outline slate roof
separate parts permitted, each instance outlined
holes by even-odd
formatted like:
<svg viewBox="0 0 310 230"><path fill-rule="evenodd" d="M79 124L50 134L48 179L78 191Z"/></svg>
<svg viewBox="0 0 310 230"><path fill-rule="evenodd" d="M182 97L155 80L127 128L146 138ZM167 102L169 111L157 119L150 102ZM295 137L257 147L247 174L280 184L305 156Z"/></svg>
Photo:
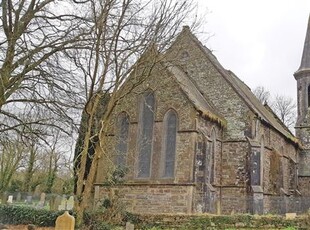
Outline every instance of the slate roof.
<svg viewBox="0 0 310 230"><path fill-rule="evenodd" d="M226 125L226 121L216 110L209 100L206 99L197 88L184 71L172 64L166 62L165 64L167 69L171 72L179 84L182 90L188 98L193 104L196 109L197 110L201 112L204 116L206 116L212 120L217 122L221 125L224 126Z"/></svg>
<svg viewBox="0 0 310 230"><path fill-rule="evenodd" d="M310 16L309 14L308 25L305 39L303 52L301 62L301 64L299 68L295 73L294 75L296 76L297 75L300 73L307 71L310 71Z"/></svg>
<svg viewBox="0 0 310 230"><path fill-rule="evenodd" d="M223 67L212 53L207 47L203 46L201 42L197 38L197 37L190 32L189 27L184 27L181 33L185 33L189 35L192 39L199 47L203 52L208 60L210 61L223 77L231 86L240 97L257 116L264 122L268 124L287 138L297 144L299 143L297 138L286 128L282 127L285 125L281 121L276 119L272 113L266 109L263 105L252 92L248 86L237 77L234 73L223 68ZM192 88L188 90L192 90L199 91L196 87L191 87ZM192 93L195 95L197 93ZM310 38L310 34L308 37ZM310 50L310 43L309 48ZM216 111L216 109L213 110Z"/></svg>

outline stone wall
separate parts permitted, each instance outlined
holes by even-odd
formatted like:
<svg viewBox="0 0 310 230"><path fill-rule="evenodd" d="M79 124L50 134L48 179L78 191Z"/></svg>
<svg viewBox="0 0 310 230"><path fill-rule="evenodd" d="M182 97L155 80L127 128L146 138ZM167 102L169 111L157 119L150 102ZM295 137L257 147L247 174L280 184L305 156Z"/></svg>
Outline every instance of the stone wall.
<svg viewBox="0 0 310 230"><path fill-rule="evenodd" d="M247 168L247 164L249 149L249 144L246 142L235 142L227 141L223 143L222 164L222 186L246 186L248 179Z"/></svg>
<svg viewBox="0 0 310 230"><path fill-rule="evenodd" d="M177 39L175 43L166 55L168 59L173 61L177 66L181 66L191 79L195 82L197 87L202 94L211 101L214 106L219 113L224 116L227 121L227 128L225 131L225 138L234 139L244 139L244 131L248 125L246 119L249 109L245 102L240 97L236 91L232 87L229 82L227 82L219 71L214 65L206 56L205 52L212 52L206 49L203 51L201 46L197 45L191 36L189 31L184 31ZM188 59L183 60L182 55L187 52Z"/></svg>
<svg viewBox="0 0 310 230"><path fill-rule="evenodd" d="M294 144L272 128L265 124L261 123L260 126L260 131L257 138L260 142L263 138L264 146L263 159L264 163L263 180L263 189L265 194L274 195L281 195L283 192L288 195L291 190L296 190L297 180L297 174L298 150L298 146ZM276 158L279 162L274 162ZM269 170L272 166L274 170ZM275 169L275 167L279 167L279 169ZM277 176L272 174L277 173Z"/></svg>
<svg viewBox="0 0 310 230"><path fill-rule="evenodd" d="M298 179L299 189L302 195L306 197L310 197L310 178L307 176L303 177L298 177Z"/></svg>
<svg viewBox="0 0 310 230"><path fill-rule="evenodd" d="M165 70L160 64L155 73L145 79L120 101L113 112L109 133L107 144L107 154L111 157L108 160L105 153L101 159L97 176L96 183L103 183L105 178L103 175L106 174L103 169L107 168L106 162L113 162L113 156L115 156L115 121L119 113L126 112L129 116L130 121L129 130L129 135L127 161L127 166L129 170L126 176L127 181L141 180L136 177L137 172L138 146L137 138L139 134L139 118L141 98L141 93L148 89L153 89L155 96L155 118L153 134L153 145L151 169L150 177L145 179L147 181L156 181L160 180L166 182L168 181L161 177L161 165L163 137L163 125L165 113L170 109L176 110L178 118L176 153L175 177L167 180L170 182L178 182L180 183L192 181L193 177L193 167L196 132L196 120L197 112L192 104L181 90L178 84L172 76Z"/></svg>
<svg viewBox="0 0 310 230"><path fill-rule="evenodd" d="M119 204L124 206L126 210L135 213L151 214L168 213L192 213L194 187L193 185L189 185L149 184L127 184L122 186L117 186L111 189L104 187L100 187L99 191L99 195L102 200L106 198L120 202L122 202Z"/></svg>
<svg viewBox="0 0 310 230"><path fill-rule="evenodd" d="M205 52L211 52L199 45L186 31L177 38L176 42L164 57L183 70L193 82L199 91L216 111L226 119L227 123L225 127L221 127L219 124L198 112L195 108L194 104L186 95L172 74L161 64L155 65L153 73L142 81L137 77L131 77L123 88L123 92L130 88L130 93L123 97L114 110L112 117L116 117L122 112L126 112L130 119L130 133L127 160L129 171L125 177L127 185L119 188L122 200L136 212L195 212L215 210L214 205L208 206L209 201L221 203L223 213L238 212L245 212L249 210L251 201L249 198L252 194L250 179L251 144L263 155L261 164L263 169L260 188L265 195L281 195L281 188L286 194L293 189L296 176L297 148L289 139L285 137L265 122L259 119L247 103L224 76L216 65L206 56ZM139 134L139 119L141 99L141 93L150 88L155 94L155 114L151 170L150 177L141 179L137 177L138 143L137 138ZM169 109L173 109L178 115L175 173L173 178L162 178L161 174L164 116ZM215 152L214 159L214 180L210 180L207 175L210 165L207 158L212 141L212 129L216 134ZM115 128L114 119L108 132L108 155L115 155L113 146L115 146ZM104 183L104 168L109 168L106 164L107 160L104 156L100 163L96 181L98 185ZM270 210L271 205L266 203L266 210ZM133 85L137 85L133 89L129 87Z"/></svg>
<svg viewBox="0 0 310 230"><path fill-rule="evenodd" d="M243 213L248 213L249 211L249 199L252 198L248 195L245 187L223 187L221 193L222 197L221 198L221 208L222 214Z"/></svg>

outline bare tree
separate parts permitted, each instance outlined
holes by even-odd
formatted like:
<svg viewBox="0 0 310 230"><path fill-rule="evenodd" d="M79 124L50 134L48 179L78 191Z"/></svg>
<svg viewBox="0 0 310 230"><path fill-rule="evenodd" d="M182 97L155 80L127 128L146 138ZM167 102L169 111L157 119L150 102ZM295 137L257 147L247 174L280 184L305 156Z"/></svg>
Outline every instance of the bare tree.
<svg viewBox="0 0 310 230"><path fill-rule="evenodd" d="M280 119L288 128L293 129L296 122L296 104L292 98L286 96L280 95L276 95L275 99L272 104L272 108L277 115Z"/></svg>
<svg viewBox="0 0 310 230"><path fill-rule="evenodd" d="M296 121L296 104L292 98L282 95L276 95L275 97L271 97L270 93L266 88L262 86L257 86L253 91L254 95L259 99L262 104L268 104L272 110L278 117L281 122L292 131L293 131L294 126Z"/></svg>
<svg viewBox="0 0 310 230"><path fill-rule="evenodd" d="M54 137L48 147L44 153L45 157L45 161L47 160L47 168L46 166L47 172L47 177L45 183L45 192L47 193L51 193L56 179L57 177L57 173L60 167L59 163L60 163L61 158L65 157L65 154L61 154L61 149L59 146L61 137L61 133L60 132L56 130L54 134ZM46 159L47 156L48 159Z"/></svg>
<svg viewBox="0 0 310 230"><path fill-rule="evenodd" d="M188 1L159 0L153 1L123 0L110 0L104 1L90 0L74 1L58 0L32 0L28 1L8 0L3 0L0 5L0 45L0 138L8 135L37 136L44 140L41 135L49 135L50 129L45 127L56 127L67 133L74 124L76 111L82 107L84 111L86 127L79 158L80 162L78 170L77 189L77 203L78 223L81 222L84 209L88 206L98 161L102 154L106 154L105 145L105 135L112 111L119 100L127 94L129 89L121 91L121 86L130 73L138 66L145 65L139 74L145 76L149 74L153 64L161 59L153 44L159 44L158 49L163 51L170 42L186 18L194 19L189 15L192 10L192 2ZM85 173L89 146L92 140L97 140L96 150L91 158L91 163L88 173ZM133 65L144 52L152 53L149 65L139 62ZM107 94L109 99L98 123L97 116L102 98L107 98ZM138 81L131 88L142 82ZM94 126L95 122L101 125ZM34 124L37 128L32 130Z"/></svg>
<svg viewBox="0 0 310 230"><path fill-rule="evenodd" d="M266 88L262 86L260 86L256 87L253 91L253 93L258 99L262 104L268 103L270 99L270 93Z"/></svg>
<svg viewBox="0 0 310 230"><path fill-rule="evenodd" d="M20 139L14 140L10 139L1 139L0 144L0 194L3 201L3 202L7 202L4 196L4 193L10 184L13 176L14 174L21 165L22 158L26 151L27 151L25 147L22 143Z"/></svg>
<svg viewBox="0 0 310 230"><path fill-rule="evenodd" d="M189 15L192 10L192 3L187 1L182 2L169 0L144 1L128 0L118 1L114 0L102 1L89 0L91 1L86 1L93 20L90 24L93 29L91 35L93 40L87 49L78 49L74 51L68 51L67 56L78 68L83 73L86 97L86 101L83 114L84 132L79 154L77 158L79 160L77 174L76 192L77 202L75 206L77 213L77 225L81 225L83 212L90 205L90 198L98 162L101 157L108 154L106 147L106 141L107 129L110 122L112 112L118 101L132 90L136 85L141 84L141 80L134 83L128 88L123 88L122 85L131 72L140 67L136 75L143 76L138 79L143 79L149 75L152 68L156 62L160 61L160 56L157 49L164 50L171 42L174 36L179 31L180 26ZM96 126L98 114L98 109L103 108L99 105L104 98L109 98L101 115L99 125ZM136 61L143 54L149 57L148 62ZM89 149L94 142L95 150L90 157L89 154ZM89 157L92 158L88 170L87 167ZM106 162L108 166L113 162ZM156 49L154 44L159 44Z"/></svg>
<svg viewBox="0 0 310 230"><path fill-rule="evenodd" d="M31 142L29 148L29 153L27 157L26 158L26 154L24 155L25 165L25 169L23 185L23 191L26 192L31 192L32 184L32 179L36 169L35 164L37 160L38 152L38 147L35 142Z"/></svg>
<svg viewBox="0 0 310 230"><path fill-rule="evenodd" d="M0 4L0 141L20 139L19 147L27 149L21 162L25 170L24 189L30 191L35 184L43 183L39 180L33 180L37 167L38 156L43 153L38 151L38 145L42 148L48 144L47 139L53 139L56 128L67 134L67 138L71 137L75 127L77 114L82 110L85 100L81 99L80 95L82 87L80 78L76 77L75 67L68 65L64 58L64 52L70 49L76 49L82 41L89 39L89 29L87 25L87 17L80 17L81 13L76 6L80 4L65 0L2 0ZM7 165L10 159L3 156L2 161L7 160ZM8 184L2 182L3 186Z"/></svg>
<svg viewBox="0 0 310 230"><path fill-rule="evenodd" d="M0 134L5 135L16 133L20 135L35 134L39 136L45 133L46 127L55 126L67 132L73 122L71 114L73 109L79 107L80 102L78 94L80 91L79 82L74 75L74 70L63 61L63 56L62 52L67 49L76 48L81 40L85 39L84 35L88 33L85 28L85 18L81 18L74 7L74 3L63 0L58 1L54 0L31 0L27 1L21 0L3 0L0 4L0 121ZM37 133L30 132L27 128L32 124L37 124L44 128L36 129Z"/></svg>

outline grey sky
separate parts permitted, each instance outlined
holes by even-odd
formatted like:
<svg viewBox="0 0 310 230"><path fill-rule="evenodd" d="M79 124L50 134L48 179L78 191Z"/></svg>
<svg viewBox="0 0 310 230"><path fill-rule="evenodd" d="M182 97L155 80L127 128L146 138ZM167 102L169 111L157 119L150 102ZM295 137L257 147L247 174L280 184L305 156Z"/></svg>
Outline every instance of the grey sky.
<svg viewBox="0 0 310 230"><path fill-rule="evenodd" d="M270 90L271 94L278 94L290 96L296 99L296 84L293 73L299 68L302 52L310 10L310 0L304 0L199 0L199 7L200 13L210 11L206 14L204 30L214 35L205 44L213 51L215 55L224 67L232 71L251 88L261 85Z"/></svg>

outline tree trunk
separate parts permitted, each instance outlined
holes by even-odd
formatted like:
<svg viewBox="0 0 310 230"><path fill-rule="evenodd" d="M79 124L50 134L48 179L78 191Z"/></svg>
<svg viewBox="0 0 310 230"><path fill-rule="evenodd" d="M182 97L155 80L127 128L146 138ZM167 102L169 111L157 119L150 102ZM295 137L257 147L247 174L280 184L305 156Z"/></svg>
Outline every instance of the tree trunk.
<svg viewBox="0 0 310 230"><path fill-rule="evenodd" d="M36 158L36 150L34 146L32 144L30 151L29 161L27 167L25 178L24 182L23 189L25 192L31 192L31 184L32 178L34 171L34 165Z"/></svg>

